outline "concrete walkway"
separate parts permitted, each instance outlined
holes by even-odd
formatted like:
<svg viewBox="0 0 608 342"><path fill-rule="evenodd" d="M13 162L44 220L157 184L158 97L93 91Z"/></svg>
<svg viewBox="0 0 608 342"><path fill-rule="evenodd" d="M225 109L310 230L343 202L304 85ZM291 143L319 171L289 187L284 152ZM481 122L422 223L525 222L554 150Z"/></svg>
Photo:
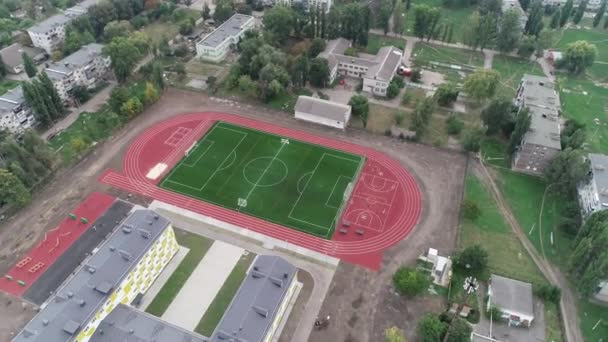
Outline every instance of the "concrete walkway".
<svg viewBox="0 0 608 342"><path fill-rule="evenodd" d="M187 330L194 330L209 306L223 285L225 281L244 252L244 249L221 241L216 241L213 244L163 315L162 319Z"/></svg>

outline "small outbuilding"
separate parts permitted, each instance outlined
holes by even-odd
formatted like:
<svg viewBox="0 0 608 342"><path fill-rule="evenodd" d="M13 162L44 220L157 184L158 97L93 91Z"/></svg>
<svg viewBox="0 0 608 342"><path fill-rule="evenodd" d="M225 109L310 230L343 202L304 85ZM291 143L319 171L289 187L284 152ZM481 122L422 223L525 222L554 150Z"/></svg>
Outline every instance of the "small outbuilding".
<svg viewBox="0 0 608 342"><path fill-rule="evenodd" d="M344 130L347 126L351 116L351 106L330 101L307 96L299 96L294 109L295 111L295 118L301 120L315 123Z"/></svg>
<svg viewBox="0 0 608 342"><path fill-rule="evenodd" d="M517 326L530 327L533 320L534 320L533 299L532 284L496 275L492 275L490 281L488 293L488 299L487 308L496 307L502 312L502 318L506 320L510 326Z"/></svg>

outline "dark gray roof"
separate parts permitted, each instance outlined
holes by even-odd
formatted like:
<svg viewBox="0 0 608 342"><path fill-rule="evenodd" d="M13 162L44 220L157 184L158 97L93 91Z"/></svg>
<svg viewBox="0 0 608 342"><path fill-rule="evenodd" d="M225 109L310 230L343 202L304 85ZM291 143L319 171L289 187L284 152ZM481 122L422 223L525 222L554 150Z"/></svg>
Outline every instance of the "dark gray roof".
<svg viewBox="0 0 608 342"><path fill-rule="evenodd" d="M69 8L64 11L68 14L73 14L77 15L86 13L88 9L89 8L97 3L101 1L102 0L85 0Z"/></svg>
<svg viewBox="0 0 608 342"><path fill-rule="evenodd" d="M81 67L86 65L102 54L103 45L95 43L91 43L82 47L77 51L57 62L50 65L45 70L49 78L56 80L62 79L68 74Z"/></svg>
<svg viewBox="0 0 608 342"><path fill-rule="evenodd" d="M11 68L13 68L19 65L23 64L22 53L25 53L32 58L45 54L44 50L38 48L25 46L19 43L15 43L11 45L1 50L0 49L0 54L5 65Z"/></svg>
<svg viewBox="0 0 608 342"><path fill-rule="evenodd" d="M595 188L597 189L599 198L599 202L603 205L608 202L608 156L601 154L591 153L587 156L590 162L590 169L593 175L591 181L595 183Z"/></svg>
<svg viewBox="0 0 608 342"><path fill-rule="evenodd" d="M529 108L531 119L530 129L525 135L524 139L526 143L530 143L554 149L561 150L560 134L559 115L560 103L559 94L555 91L554 84L551 80L546 77L525 74L522 80L523 92L522 90L521 99L525 107Z"/></svg>
<svg viewBox="0 0 608 342"><path fill-rule="evenodd" d="M5 93L0 96L0 111L11 111L16 107L22 104L25 100L24 100L22 87L20 85L11 89Z"/></svg>
<svg viewBox="0 0 608 342"><path fill-rule="evenodd" d="M294 109L296 111L307 113L327 118L333 120L345 122L347 114L350 112L351 108L350 106L326 100L305 96L299 96Z"/></svg>
<svg viewBox="0 0 608 342"><path fill-rule="evenodd" d="M255 342L262 341L275 318L276 313L296 275L298 269L280 257L264 255L259 255L254 262L231 304L229 308L225 313L211 338L211 342L223 342L232 341L226 338L233 338L235 342Z"/></svg>
<svg viewBox="0 0 608 342"><path fill-rule="evenodd" d="M195 333L180 328L158 318L123 304L118 304L102 321L99 326L89 340L89 342L192 342L203 342L207 339Z"/></svg>
<svg viewBox="0 0 608 342"><path fill-rule="evenodd" d="M234 15L208 35L197 43L198 44L211 47L217 47L227 39L231 37L235 36L240 33L243 29L244 24L245 24L254 18L252 16L241 14L234 14Z"/></svg>
<svg viewBox="0 0 608 342"><path fill-rule="evenodd" d="M102 304L106 302L111 290L117 286L169 225L169 221L150 210L135 210L110 236L73 276L59 289L57 293L14 339L13 342L60 342L71 341L99 309Z"/></svg>
<svg viewBox="0 0 608 342"><path fill-rule="evenodd" d="M62 14L56 14L29 28L28 27L28 31L39 33L44 33L49 31L57 27L65 25L73 19L73 16L69 16Z"/></svg>
<svg viewBox="0 0 608 342"><path fill-rule="evenodd" d="M490 279L492 292L491 299L492 305L496 306L502 310L508 310L522 314L528 315L534 317L533 305L532 284L492 274Z"/></svg>

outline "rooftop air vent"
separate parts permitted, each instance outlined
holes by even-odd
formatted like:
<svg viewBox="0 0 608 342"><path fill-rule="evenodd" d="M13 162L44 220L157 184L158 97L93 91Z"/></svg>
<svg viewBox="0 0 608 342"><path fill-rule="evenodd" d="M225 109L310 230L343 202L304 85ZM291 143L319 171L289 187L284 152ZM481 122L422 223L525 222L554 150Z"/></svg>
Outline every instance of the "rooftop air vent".
<svg viewBox="0 0 608 342"><path fill-rule="evenodd" d="M268 310L262 307L255 305L257 306L253 306L252 309L261 316L265 318L269 317L268 316Z"/></svg>
<svg viewBox="0 0 608 342"><path fill-rule="evenodd" d="M151 232L145 229L138 229L139 232L143 238L148 239L151 237ZM152 222L149 223L152 224Z"/></svg>
<svg viewBox="0 0 608 342"><path fill-rule="evenodd" d="M284 287L283 286L283 281L281 279L274 277L270 277L269 280L275 285L280 288Z"/></svg>
<svg viewBox="0 0 608 342"><path fill-rule="evenodd" d="M128 252L124 250L119 250L118 252L123 259L127 261L130 261L132 257L132 255Z"/></svg>

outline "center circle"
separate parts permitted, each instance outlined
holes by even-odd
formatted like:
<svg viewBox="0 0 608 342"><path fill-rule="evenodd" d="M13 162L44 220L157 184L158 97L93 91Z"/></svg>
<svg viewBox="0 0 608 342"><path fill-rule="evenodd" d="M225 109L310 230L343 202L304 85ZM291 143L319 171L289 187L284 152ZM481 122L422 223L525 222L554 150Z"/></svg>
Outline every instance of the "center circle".
<svg viewBox="0 0 608 342"><path fill-rule="evenodd" d="M243 175L246 181L255 186L262 187L268 187L276 185L282 182L287 177L288 169L285 163L281 160L274 157L261 157L249 161L245 166L243 170Z"/></svg>

